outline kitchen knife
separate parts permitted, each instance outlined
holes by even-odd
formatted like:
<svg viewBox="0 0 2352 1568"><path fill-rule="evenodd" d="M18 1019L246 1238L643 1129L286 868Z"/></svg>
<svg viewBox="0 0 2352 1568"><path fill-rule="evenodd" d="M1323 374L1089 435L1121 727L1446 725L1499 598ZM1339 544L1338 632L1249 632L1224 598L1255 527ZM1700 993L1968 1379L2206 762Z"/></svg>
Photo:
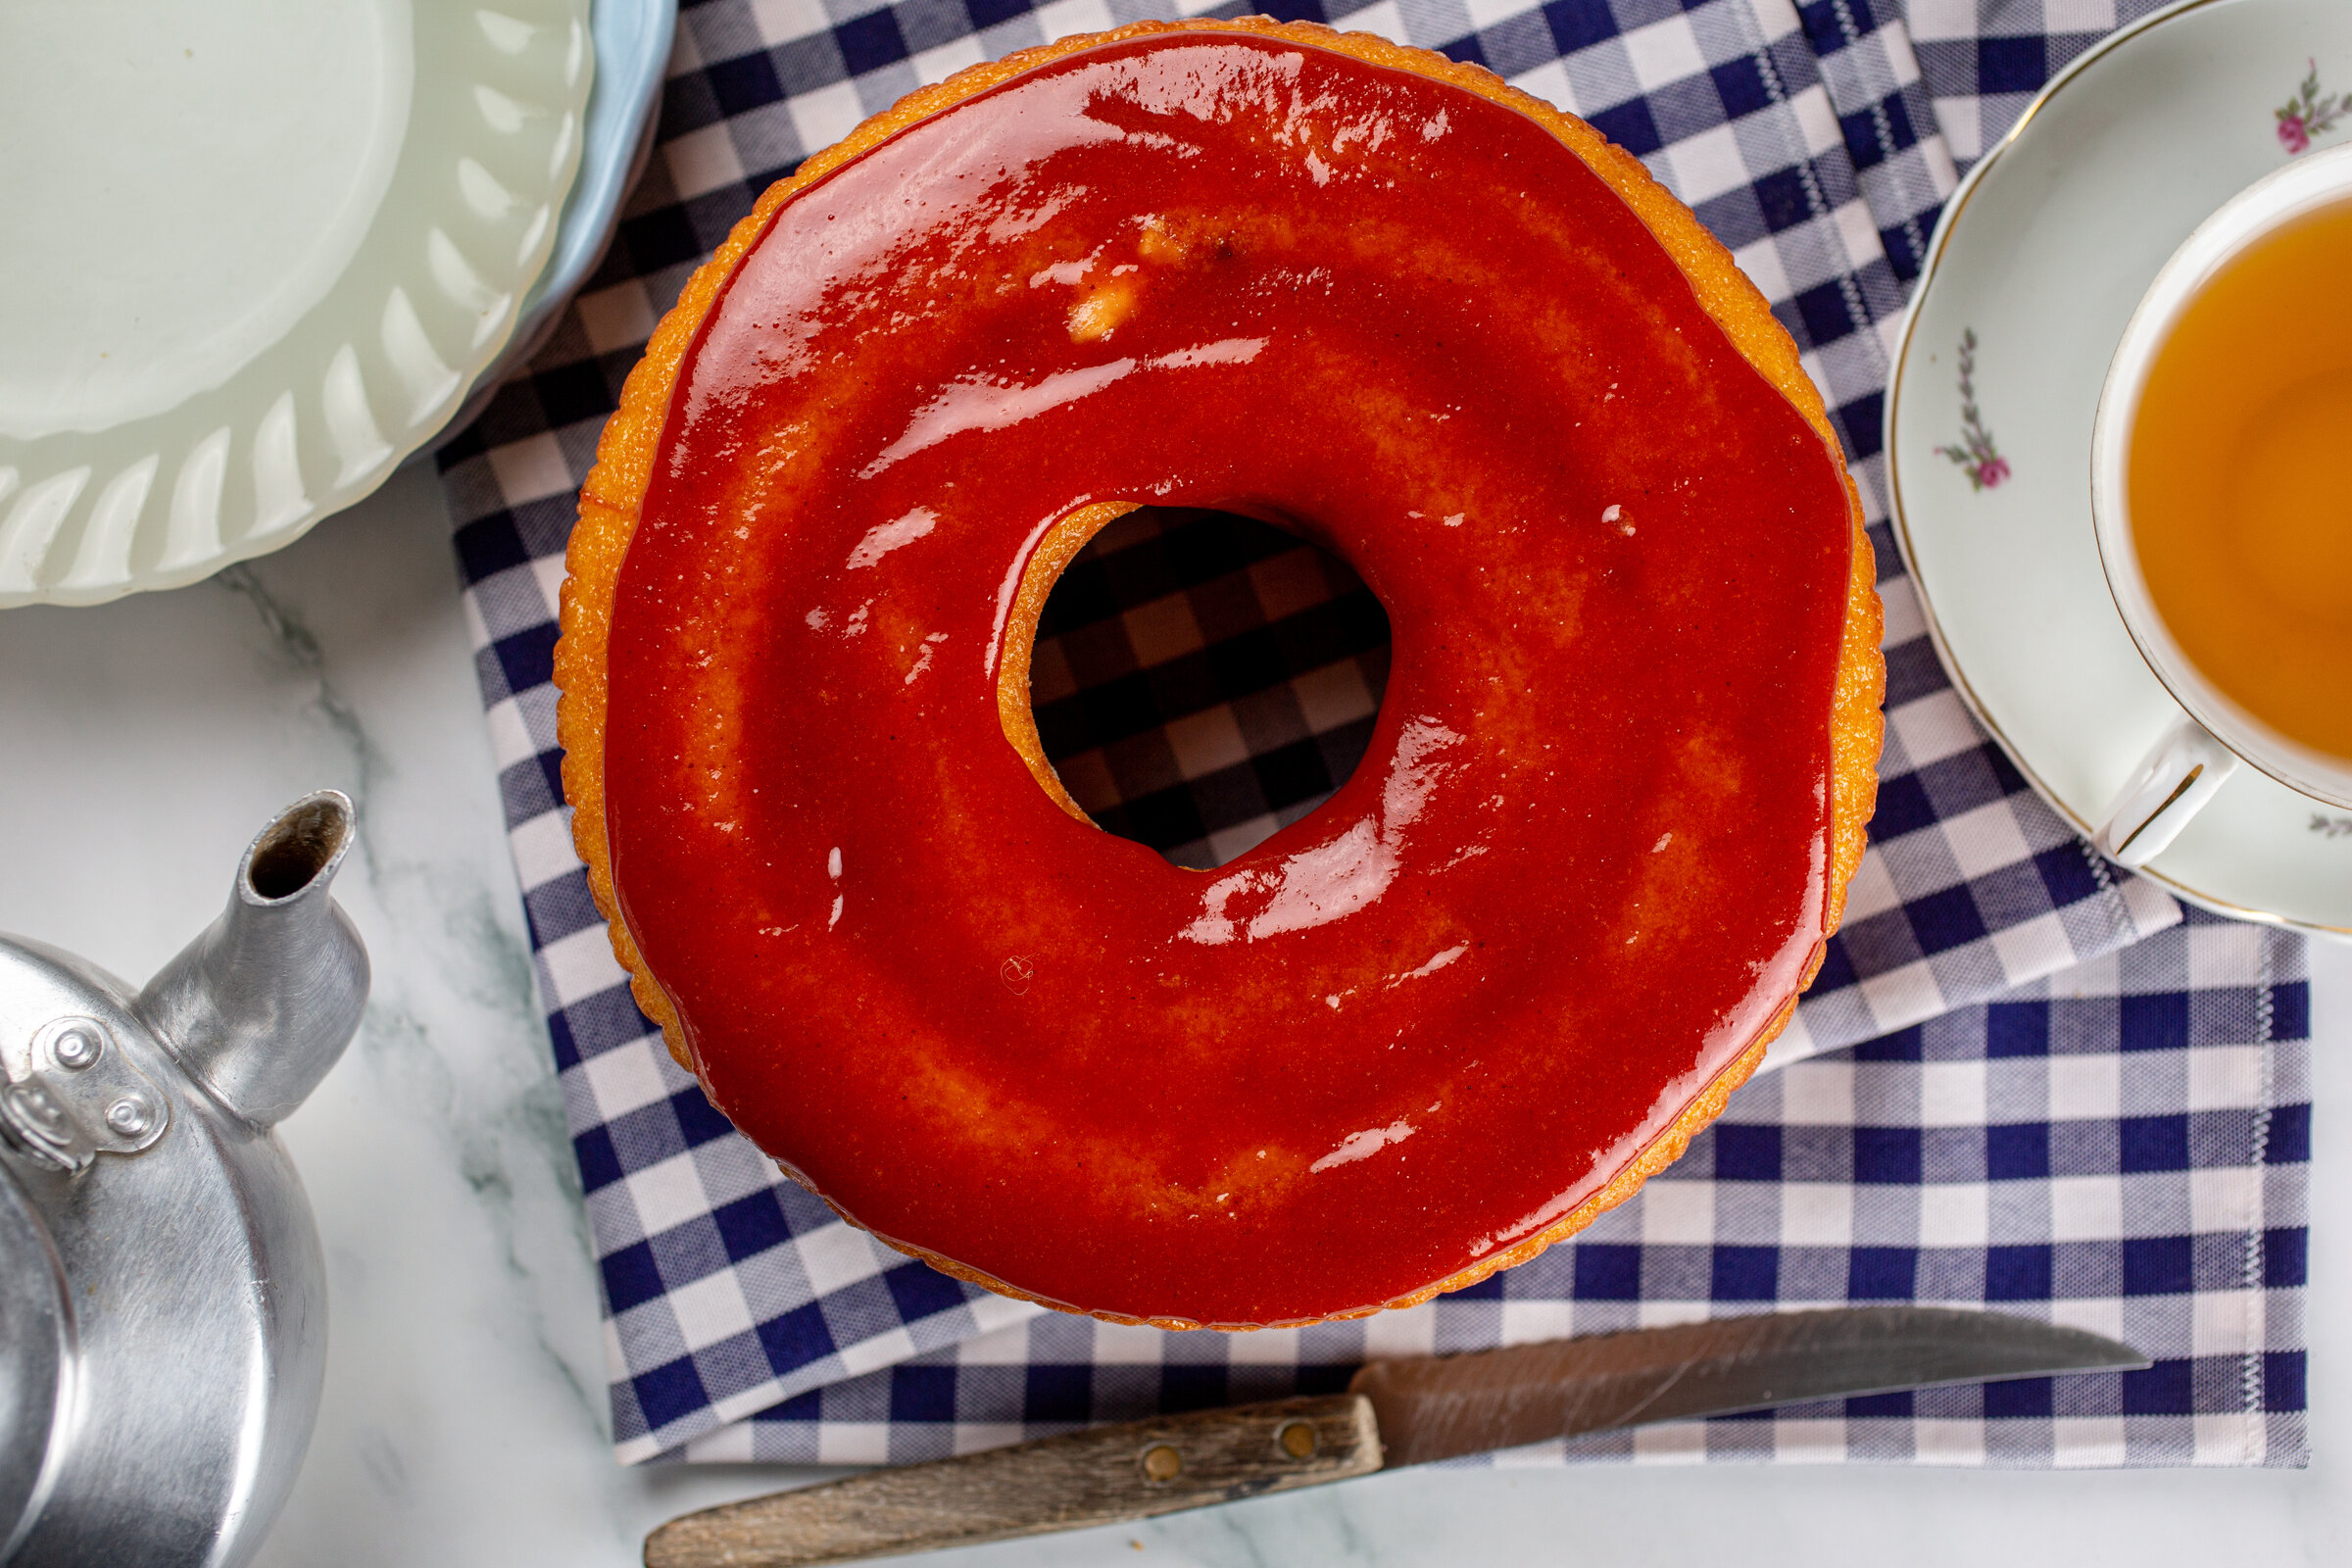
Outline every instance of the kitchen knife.
<svg viewBox="0 0 2352 1568"><path fill-rule="evenodd" d="M655 1530L645 1547L647 1568L792 1568L995 1541L1147 1517L1517 1445L1656 1422L1740 1412L1805 1400L2072 1372L2137 1370L2151 1363L2131 1347L2084 1332L1995 1313L1893 1305L1748 1316L1431 1357L1372 1361L1356 1372L1347 1392L1151 1418L844 1480L691 1513Z"/></svg>

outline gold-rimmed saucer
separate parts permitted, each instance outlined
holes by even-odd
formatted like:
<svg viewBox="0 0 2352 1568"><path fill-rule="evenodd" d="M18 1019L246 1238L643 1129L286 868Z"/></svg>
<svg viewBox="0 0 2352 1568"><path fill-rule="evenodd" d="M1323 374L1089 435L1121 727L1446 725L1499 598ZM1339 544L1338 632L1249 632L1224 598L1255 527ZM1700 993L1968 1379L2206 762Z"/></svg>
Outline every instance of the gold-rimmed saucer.
<svg viewBox="0 0 2352 1568"><path fill-rule="evenodd" d="M2197 223L2238 190L2307 149L2352 139L2352 7L2335 0L2187 0L2101 42L2053 80L2005 138L1979 162L1944 208L1896 354L1885 429L1894 525L1936 649L1964 699L2034 787L2082 832L2094 829L2132 766L2179 710L2132 643L2107 590L2090 525L2089 453L2099 387L2127 320L2156 271ZM2352 937L2352 816L2298 794L2253 768L2242 768L2144 873L2184 899L2226 913Z"/></svg>

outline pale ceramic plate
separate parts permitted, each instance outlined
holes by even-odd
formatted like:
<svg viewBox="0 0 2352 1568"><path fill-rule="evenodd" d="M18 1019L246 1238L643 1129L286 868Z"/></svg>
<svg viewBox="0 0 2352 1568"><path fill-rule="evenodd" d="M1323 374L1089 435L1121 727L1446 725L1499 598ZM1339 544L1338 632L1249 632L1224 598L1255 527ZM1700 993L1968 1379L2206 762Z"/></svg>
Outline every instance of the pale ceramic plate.
<svg viewBox="0 0 2352 1568"><path fill-rule="evenodd" d="M1885 430L1896 534L1925 605L1936 647L1963 696L2026 776L2082 832L2094 829L2134 764L2180 710L2138 655L2115 608L2100 567L2088 508L2092 416L2107 367L2134 306L2167 258L2204 218L2243 186L2282 166L2298 143L2321 148L2352 139L2352 4L2344 0L2190 0L2111 37L2054 80L2011 133L1975 168L1944 209L1897 353ZM2352 936L2352 819L2244 766L2145 872L2188 901L2228 913Z"/></svg>
<svg viewBox="0 0 2352 1568"><path fill-rule="evenodd" d="M550 256L519 309L517 327L500 355L478 374L464 405L444 428L443 441L472 422L506 379L548 341L576 289L601 261L617 228L622 205L652 153L667 61L675 33L677 0L592 0L590 20L596 77L584 113L581 156Z"/></svg>
<svg viewBox="0 0 2352 1568"><path fill-rule="evenodd" d="M592 67L585 0L492 0L485 6L389 0L18 0L0 10L0 604L99 602L138 589L173 586L287 543L323 515L367 494L442 423L514 331L518 303L545 264L577 162Z"/></svg>

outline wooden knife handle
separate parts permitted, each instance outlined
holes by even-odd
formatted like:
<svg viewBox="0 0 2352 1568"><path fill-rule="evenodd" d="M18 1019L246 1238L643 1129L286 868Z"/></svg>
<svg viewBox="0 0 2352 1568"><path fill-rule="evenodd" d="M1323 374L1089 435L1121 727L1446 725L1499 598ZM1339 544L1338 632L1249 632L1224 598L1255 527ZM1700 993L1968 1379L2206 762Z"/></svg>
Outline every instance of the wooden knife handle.
<svg viewBox="0 0 2352 1568"><path fill-rule="evenodd" d="M685 1515L657 1529L645 1544L646 1568L788 1568L998 1541L1162 1514L1372 1473L1381 1467L1381 1446L1371 1404L1359 1395L1338 1394L1202 1411L1089 1430L940 1461L871 1473Z"/></svg>

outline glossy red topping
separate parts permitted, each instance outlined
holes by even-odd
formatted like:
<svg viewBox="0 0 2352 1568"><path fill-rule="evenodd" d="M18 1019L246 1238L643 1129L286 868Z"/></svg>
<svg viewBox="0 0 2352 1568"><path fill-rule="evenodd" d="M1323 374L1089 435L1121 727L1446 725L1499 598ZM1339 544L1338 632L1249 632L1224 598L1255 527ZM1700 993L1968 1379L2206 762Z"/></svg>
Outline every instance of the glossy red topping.
<svg viewBox="0 0 2352 1568"><path fill-rule="evenodd" d="M1735 351L1637 215L1541 124L1463 89L1286 40L1175 33L1070 55L919 122L784 204L727 286L688 355L619 586L609 646L608 821L620 907L722 1111L860 1223L1045 1298L1093 1310L1237 1324L1316 1318L1411 1294L1541 1230L1599 1189L1735 1059L1798 987L1824 925L1832 689L1848 591L1849 501L1821 436ZM1001 732L994 691L1014 588L1039 538L1077 506L1110 499L1226 508L1280 521L1348 559L1390 613L1395 665L1368 756L1328 806L1214 873L1181 870L1056 808Z"/></svg>

